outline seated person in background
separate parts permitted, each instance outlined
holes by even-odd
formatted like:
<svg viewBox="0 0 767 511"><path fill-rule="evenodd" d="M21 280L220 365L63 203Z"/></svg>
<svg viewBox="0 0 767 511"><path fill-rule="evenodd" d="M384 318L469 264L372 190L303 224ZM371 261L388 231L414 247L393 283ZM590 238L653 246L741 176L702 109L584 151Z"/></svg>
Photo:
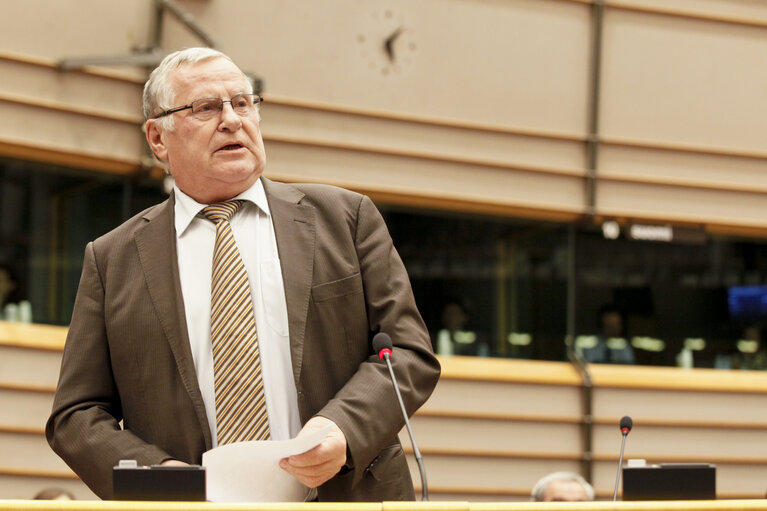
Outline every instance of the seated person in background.
<svg viewBox="0 0 767 511"><path fill-rule="evenodd" d="M445 355L489 356L489 349L486 343L478 337L477 333L466 328L469 318L468 307L460 300L450 300L445 303L441 316L442 328L437 332L435 347L438 354Z"/></svg>
<svg viewBox="0 0 767 511"><path fill-rule="evenodd" d="M7 317L11 314L6 314L6 307L10 305L9 312L18 305L16 305L20 300L20 291L19 280L13 267L9 264L0 261L0 319L10 320L15 318Z"/></svg>
<svg viewBox="0 0 767 511"><path fill-rule="evenodd" d="M581 476L572 472L554 472L543 477L536 483L532 491L531 500L536 502L581 501L594 501L594 491L592 486Z"/></svg>
<svg viewBox="0 0 767 511"><path fill-rule="evenodd" d="M749 324L744 327L739 339L731 344L728 350L716 354L714 362L714 367L718 369L733 369L756 370L763 370L767 369L767 352L763 338L763 327L759 324Z"/></svg>
<svg viewBox="0 0 767 511"><path fill-rule="evenodd" d="M34 496L34 500L76 500L75 496L67 490L59 488L52 487L50 488L46 488L40 491Z"/></svg>
<svg viewBox="0 0 767 511"><path fill-rule="evenodd" d="M633 349L628 341L625 331L625 318L623 313L616 305L609 304L601 306L598 314L600 331L596 338L596 345L580 348L583 358L590 363L609 363L632 364L636 362Z"/></svg>

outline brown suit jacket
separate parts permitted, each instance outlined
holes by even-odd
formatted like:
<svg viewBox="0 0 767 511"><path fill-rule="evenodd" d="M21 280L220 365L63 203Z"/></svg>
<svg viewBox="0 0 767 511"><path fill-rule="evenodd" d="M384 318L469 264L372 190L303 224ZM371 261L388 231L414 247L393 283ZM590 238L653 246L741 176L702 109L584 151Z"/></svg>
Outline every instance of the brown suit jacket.
<svg viewBox="0 0 767 511"><path fill-rule="evenodd" d="M414 303L409 279L380 215L368 197L334 187L308 184L287 185L262 178L271 210L281 262L288 311L291 354L302 424L316 414L332 419L346 435L352 470L344 470L319 488L320 501L372 501L414 499L412 481L396 434L404 425L385 365L373 354L369 339L378 331L388 332L394 342L393 366L410 415L430 396L439 376L439 365L432 353L429 336ZM172 198L135 216L116 229L87 245L81 278L63 358L59 382L46 433L50 445L99 497L112 498L112 468L121 459L136 459L140 465L157 464L169 458L200 464L202 453L211 447L210 432L190 350L179 279Z"/></svg>

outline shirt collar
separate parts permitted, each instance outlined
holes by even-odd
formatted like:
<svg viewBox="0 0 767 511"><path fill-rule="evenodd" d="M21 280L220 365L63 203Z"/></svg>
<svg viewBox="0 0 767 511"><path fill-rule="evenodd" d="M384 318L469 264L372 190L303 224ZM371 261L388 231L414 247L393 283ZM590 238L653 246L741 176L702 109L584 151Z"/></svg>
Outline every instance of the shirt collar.
<svg viewBox="0 0 767 511"><path fill-rule="evenodd" d="M174 188L175 204L174 208L175 218L175 225L177 237L181 237L192 222L208 204L201 204L180 190L175 183ZM249 188L231 199L237 199L252 203L260 209L267 217L270 216L270 212L262 181L258 178L256 182Z"/></svg>

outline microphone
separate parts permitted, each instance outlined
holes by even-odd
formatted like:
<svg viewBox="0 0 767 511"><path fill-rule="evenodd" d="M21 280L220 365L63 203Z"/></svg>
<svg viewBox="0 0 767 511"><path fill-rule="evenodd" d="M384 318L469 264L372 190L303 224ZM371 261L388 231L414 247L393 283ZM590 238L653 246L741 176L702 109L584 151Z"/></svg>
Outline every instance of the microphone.
<svg viewBox="0 0 767 511"><path fill-rule="evenodd" d="M625 437L631 430L633 426L633 422L630 416L625 416L621 418L619 426L622 433Z"/></svg>
<svg viewBox="0 0 767 511"><path fill-rule="evenodd" d="M418 465L422 486L422 501L429 501L426 475L422 457L415 440L409 420L390 360L392 353L393 346L392 341L389 335L380 331L373 338L372 345L379 358L385 360L400 407L410 439L413 449L415 459Z"/></svg>
<svg viewBox="0 0 767 511"><path fill-rule="evenodd" d="M619 460L614 493L613 501L617 501L617 495L621 474L621 470L625 444L627 435L631 430L633 426L633 422L630 416L625 416L620 419L619 427L622 434L622 440Z"/></svg>

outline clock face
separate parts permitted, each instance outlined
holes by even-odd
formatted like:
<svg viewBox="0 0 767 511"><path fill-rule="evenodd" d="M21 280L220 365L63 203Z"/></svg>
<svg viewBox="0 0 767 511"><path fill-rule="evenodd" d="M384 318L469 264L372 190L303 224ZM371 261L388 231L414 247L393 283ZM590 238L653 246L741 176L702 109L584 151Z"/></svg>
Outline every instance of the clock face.
<svg viewBox="0 0 767 511"><path fill-rule="evenodd" d="M364 30L360 30L357 36L357 41L361 58L368 69L383 76L387 76L401 72L406 67L411 64L417 47L413 35L413 30L408 25L403 14L398 12L391 8L382 8L371 13L364 22Z"/></svg>

